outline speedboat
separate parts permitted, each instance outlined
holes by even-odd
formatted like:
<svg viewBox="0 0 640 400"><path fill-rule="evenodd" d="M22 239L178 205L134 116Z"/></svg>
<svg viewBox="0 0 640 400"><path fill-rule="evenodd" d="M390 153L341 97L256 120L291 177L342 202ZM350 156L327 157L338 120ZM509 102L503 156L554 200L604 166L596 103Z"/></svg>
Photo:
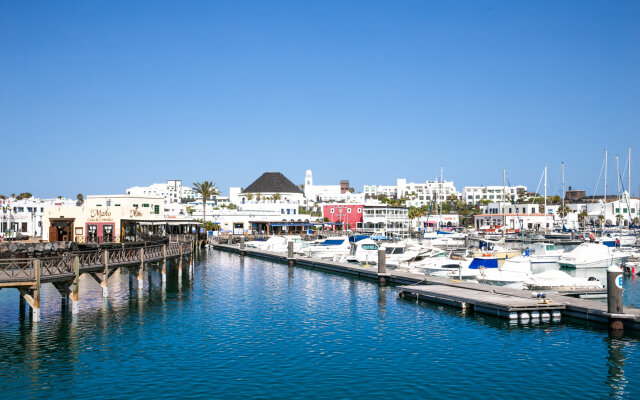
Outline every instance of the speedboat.
<svg viewBox="0 0 640 400"><path fill-rule="evenodd" d="M522 254L529 257L531 265L531 273L539 273L548 270L556 270L560 269L559 262L560 257L564 254L564 250L556 248L554 244L543 242L531 244L529 249L522 250Z"/></svg>
<svg viewBox="0 0 640 400"><path fill-rule="evenodd" d="M354 243L352 247L351 254L344 259L348 262L353 262L367 265L372 264L377 264L378 256L378 246L376 242L370 239L366 238L358 241Z"/></svg>
<svg viewBox="0 0 640 400"><path fill-rule="evenodd" d="M582 243L573 250L562 255L559 260L561 268L569 269L598 268L602 269L607 268L612 265L620 265L624 263L628 257L628 253L617 251L602 244L594 243Z"/></svg>
<svg viewBox="0 0 640 400"><path fill-rule="evenodd" d="M265 241L250 241L244 244L247 248L256 248L260 250L267 251L275 252L284 253L288 251L288 243L293 241L294 245L294 252L299 252L303 245L303 240L301 236L297 235L291 236L273 236Z"/></svg>
<svg viewBox="0 0 640 400"><path fill-rule="evenodd" d="M332 259L336 257L345 257L350 253L351 245L347 236L338 236L334 237L328 238L321 242L311 246L308 246L303 252L309 257L317 258Z"/></svg>

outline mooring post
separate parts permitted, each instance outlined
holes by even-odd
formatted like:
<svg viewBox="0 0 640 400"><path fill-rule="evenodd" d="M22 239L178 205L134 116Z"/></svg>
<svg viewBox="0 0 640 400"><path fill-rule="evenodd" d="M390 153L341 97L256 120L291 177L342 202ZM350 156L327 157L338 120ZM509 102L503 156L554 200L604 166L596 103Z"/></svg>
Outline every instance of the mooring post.
<svg viewBox="0 0 640 400"><path fill-rule="evenodd" d="M40 301L41 279L41 260L34 260L35 288L33 292L33 299L32 312L33 322L37 322L40 321Z"/></svg>
<svg viewBox="0 0 640 400"><path fill-rule="evenodd" d="M242 235L240 241L240 251L241 255L244 255L245 245L245 239L244 235Z"/></svg>
<svg viewBox="0 0 640 400"><path fill-rule="evenodd" d="M178 273L178 277L180 281L182 278L182 274L183 256L183 245L184 244L180 243L179 250Z"/></svg>
<svg viewBox="0 0 640 400"><path fill-rule="evenodd" d="M623 298L622 296L623 292L622 285L623 273L622 268L612 265L607 270L607 290L608 312L610 315L611 313L609 327L613 330L623 330L623 324L621 320L615 318L614 314L623 314Z"/></svg>
<svg viewBox="0 0 640 400"><path fill-rule="evenodd" d="M233 244L233 240L232 235L229 235L228 238L228 245L232 245Z"/></svg>
<svg viewBox="0 0 640 400"><path fill-rule="evenodd" d="M143 280L144 274L144 247L139 248L139 254L140 264L138 272L138 287L139 289L143 289L144 285L144 278Z"/></svg>
<svg viewBox="0 0 640 400"><path fill-rule="evenodd" d="M288 257L288 263L289 267L293 267L295 263L294 254L294 243L293 241L289 241L288 244L288 253L287 251Z"/></svg>
<svg viewBox="0 0 640 400"><path fill-rule="evenodd" d="M469 236L467 235L466 234L465 239L464 244L465 242L465 248L469 248L470 242Z"/></svg>
<svg viewBox="0 0 640 400"><path fill-rule="evenodd" d="M70 297L72 308L72 314L77 314L79 311L79 281L80 277L79 268L80 263L78 255L74 259L74 279L72 285Z"/></svg>
<svg viewBox="0 0 640 400"><path fill-rule="evenodd" d="M387 284L386 283L386 279L389 275L386 271L386 250L384 249L380 249L379 247L378 252L378 259L377 263L378 271L378 280L381 285Z"/></svg>
<svg viewBox="0 0 640 400"><path fill-rule="evenodd" d="M166 268L167 262L166 249L166 245L163 245L162 248L162 257L163 255L162 267L161 271L162 281L164 284L166 281Z"/></svg>
<svg viewBox="0 0 640 400"><path fill-rule="evenodd" d="M108 275L109 277L108 263L109 251L105 248L103 255L103 264L104 266L102 276L101 284L103 295L104 298L108 297Z"/></svg>

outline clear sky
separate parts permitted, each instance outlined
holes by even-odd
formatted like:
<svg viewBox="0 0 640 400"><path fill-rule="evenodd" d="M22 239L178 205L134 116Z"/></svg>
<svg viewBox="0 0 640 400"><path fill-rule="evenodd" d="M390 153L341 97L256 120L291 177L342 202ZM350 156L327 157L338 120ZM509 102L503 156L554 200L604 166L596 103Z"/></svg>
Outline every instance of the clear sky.
<svg viewBox="0 0 640 400"><path fill-rule="evenodd" d="M186 183L212 179L225 194L230 186L247 186L264 171L281 171L295 183L303 183L305 169L313 169L316 184L335 184L347 178L359 192L364 184L394 184L397 177L419 182L435 178L442 165L446 179L453 179L457 186L502 184L502 168L506 168L510 182L535 190L545 164L549 165L549 193L560 193L560 162L566 161L566 184L593 193L606 149L610 149L609 193L615 193L615 154L621 154L620 166L626 165L627 147L632 146L632 194L638 193L640 179L640 1L224 1L0 1L0 149L4 166L0 180L0 194L31 192L39 196L121 193L128 187L181 178Z"/></svg>

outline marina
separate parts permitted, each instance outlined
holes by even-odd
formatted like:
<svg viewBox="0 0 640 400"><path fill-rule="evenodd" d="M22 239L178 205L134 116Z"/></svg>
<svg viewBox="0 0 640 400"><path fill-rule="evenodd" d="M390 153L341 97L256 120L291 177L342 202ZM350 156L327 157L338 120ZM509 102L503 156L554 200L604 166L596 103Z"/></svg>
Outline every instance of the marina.
<svg viewBox="0 0 640 400"><path fill-rule="evenodd" d="M379 265L375 268L346 263L316 259L294 255L291 247L289 254L284 254L245 248L242 242L238 245L214 244L215 249L232 252L248 256L285 263L292 267L296 265L309 268L325 270L393 284L410 285L402 287L400 295L412 296L421 299L465 308L469 307L479 312L484 312L508 319L532 318L531 312L536 313L536 318L543 317L545 312L553 316L555 312L569 317L611 325L622 323L625 329L636 331L640 330L640 309L625 306L624 313L609 313L606 302L568 297L572 296L592 296L603 291L569 290L553 294L545 294L545 303L531 297L531 292L483 284L454 281L450 279L400 272L388 271Z"/></svg>

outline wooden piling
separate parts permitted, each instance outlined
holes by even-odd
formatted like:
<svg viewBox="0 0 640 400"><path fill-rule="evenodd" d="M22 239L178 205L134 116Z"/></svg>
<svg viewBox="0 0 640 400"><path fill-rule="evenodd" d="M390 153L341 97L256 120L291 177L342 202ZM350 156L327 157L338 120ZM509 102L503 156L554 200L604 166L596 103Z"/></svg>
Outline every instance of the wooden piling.
<svg viewBox="0 0 640 400"><path fill-rule="evenodd" d="M138 275L137 280L138 278L138 285L139 289L143 289L144 285L144 248L140 248L139 253L140 264L139 265Z"/></svg>
<svg viewBox="0 0 640 400"><path fill-rule="evenodd" d="M610 315L609 328L612 330L623 330L624 328L623 322L614 316L619 315L624 314L623 305L623 296L622 298L623 291L621 285L623 270L617 266L612 266L607 269L607 308Z"/></svg>
<svg viewBox="0 0 640 400"><path fill-rule="evenodd" d="M77 314L79 311L79 288L80 270L79 272L80 261L78 255L74 259L74 278L71 286L71 290L70 297L72 308L72 314Z"/></svg>
<svg viewBox="0 0 640 400"><path fill-rule="evenodd" d="M386 271L386 250L384 249L380 249L379 247L378 252L378 259L377 263L378 273L377 272L378 280L379 284L383 285L386 284L386 280L389 275Z"/></svg>
<svg viewBox="0 0 640 400"><path fill-rule="evenodd" d="M167 260L167 256L166 245L163 245L162 248L162 257L163 255L162 267L161 271L162 281L164 284L166 281L166 272Z"/></svg>
<svg viewBox="0 0 640 400"><path fill-rule="evenodd" d="M40 321L40 302L41 280L41 260L34 260L34 267L35 283L33 291L33 299L32 310L33 322L37 322Z"/></svg>
<svg viewBox="0 0 640 400"><path fill-rule="evenodd" d="M293 267L295 265L294 252L294 242L290 241L288 243L287 251L288 257L287 255L288 261L288 263L289 267Z"/></svg>
<svg viewBox="0 0 640 400"><path fill-rule="evenodd" d="M109 251L105 248L103 255L103 263L104 267L102 275L101 284L102 289L104 298L108 297L108 282L109 272L108 267Z"/></svg>

